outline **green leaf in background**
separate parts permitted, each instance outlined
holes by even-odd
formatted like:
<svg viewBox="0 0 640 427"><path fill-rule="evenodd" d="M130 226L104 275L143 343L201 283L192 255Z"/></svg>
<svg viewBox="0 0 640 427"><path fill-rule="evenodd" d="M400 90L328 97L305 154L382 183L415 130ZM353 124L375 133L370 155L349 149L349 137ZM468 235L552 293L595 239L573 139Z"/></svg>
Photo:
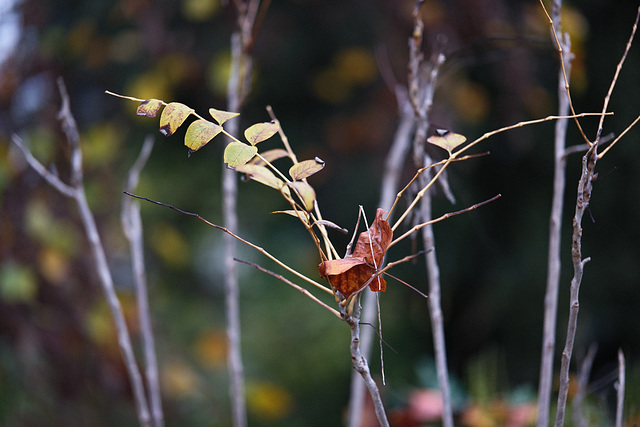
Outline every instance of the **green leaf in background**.
<svg viewBox="0 0 640 427"><path fill-rule="evenodd" d="M289 173L292 179L296 181L302 180L310 176L323 169L326 163L317 157L312 160L306 160L301 162L294 165L290 168Z"/></svg>
<svg viewBox="0 0 640 427"><path fill-rule="evenodd" d="M222 127L206 120L198 119L189 125L185 135L185 145L189 148L191 152L197 151L222 131Z"/></svg>
<svg viewBox="0 0 640 427"><path fill-rule="evenodd" d="M234 168L239 166L244 165L252 159L257 153L257 147L248 145L241 142L235 141L231 141L226 147L224 153L224 162L230 167Z"/></svg>
<svg viewBox="0 0 640 427"><path fill-rule="evenodd" d="M268 139L278 132L279 128L278 124L271 122L264 122L255 124L246 129L244 133L246 139L253 145Z"/></svg>
<svg viewBox="0 0 640 427"><path fill-rule="evenodd" d="M9 303L28 302L34 299L37 292L37 284L35 275L30 267L10 261L3 264L0 268L0 299Z"/></svg>
<svg viewBox="0 0 640 427"><path fill-rule="evenodd" d="M184 122L189 115L195 111L182 103L172 102L165 107L161 115L160 122L160 132L166 136L171 136Z"/></svg>
<svg viewBox="0 0 640 427"><path fill-rule="evenodd" d="M145 116L151 118L155 118L160 109L164 103L164 102L158 99L148 99L140 103L136 111L136 115L141 116Z"/></svg>
<svg viewBox="0 0 640 427"><path fill-rule="evenodd" d="M220 125L224 123L228 120L239 115L239 113L229 112L212 108L210 108L209 111L210 114L216 122Z"/></svg>

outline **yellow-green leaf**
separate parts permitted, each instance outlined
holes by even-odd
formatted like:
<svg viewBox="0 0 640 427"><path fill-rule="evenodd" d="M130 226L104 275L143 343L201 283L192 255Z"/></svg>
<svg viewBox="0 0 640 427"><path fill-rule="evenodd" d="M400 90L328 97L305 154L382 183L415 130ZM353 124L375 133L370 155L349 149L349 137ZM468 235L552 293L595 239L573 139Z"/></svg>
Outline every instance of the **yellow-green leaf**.
<svg viewBox="0 0 640 427"><path fill-rule="evenodd" d="M290 168L289 173L292 179L296 181L302 180L323 169L325 164L326 163L317 157L312 160L306 160L301 162L294 165Z"/></svg>
<svg viewBox="0 0 640 427"><path fill-rule="evenodd" d="M239 115L239 113L230 112L221 110L213 109L215 108L210 108L209 111L210 115L215 119L217 123L221 125L228 120Z"/></svg>
<svg viewBox="0 0 640 427"><path fill-rule="evenodd" d="M214 123L202 119L198 119L189 125L185 135L185 145L190 149L190 153L196 151L208 143L212 139L222 131L222 127Z"/></svg>
<svg viewBox="0 0 640 427"><path fill-rule="evenodd" d="M467 139L463 135L438 129L440 130L437 131L439 135L434 135L428 138L427 141L432 144L444 149L450 153L458 146L464 143Z"/></svg>
<svg viewBox="0 0 640 427"><path fill-rule="evenodd" d="M226 147L224 153L224 160L227 165L234 168L245 164L254 157L257 152L257 147L245 144L241 142L235 141L231 141Z"/></svg>
<svg viewBox="0 0 640 427"><path fill-rule="evenodd" d="M151 118L155 118L160 109L164 103L163 101L156 99L148 99L139 104L135 115L141 116L145 116Z"/></svg>
<svg viewBox="0 0 640 427"><path fill-rule="evenodd" d="M283 187L284 183L281 179L275 176L270 170L263 166L254 165L250 164L245 164L234 168L237 172L246 174L251 179L278 190Z"/></svg>
<svg viewBox="0 0 640 427"><path fill-rule="evenodd" d="M311 211L313 209L316 196L314 189L310 185L305 182L299 181L295 181L287 184L292 188L293 188L303 203L304 207L307 211Z"/></svg>
<svg viewBox="0 0 640 427"><path fill-rule="evenodd" d="M166 105L161 115L160 122L160 132L166 136L171 136L184 122L189 115L195 111L182 103L173 102Z"/></svg>
<svg viewBox="0 0 640 427"><path fill-rule="evenodd" d="M262 158L271 163L276 160L282 158L290 156L287 151L283 149L272 149L261 153L261 157L255 157L251 162L252 164L259 165L266 165Z"/></svg>
<svg viewBox="0 0 640 427"><path fill-rule="evenodd" d="M246 129L244 133L246 139L253 145L268 139L278 132L279 127L276 123L272 122L264 122L255 124Z"/></svg>
<svg viewBox="0 0 640 427"><path fill-rule="evenodd" d="M299 214L308 224L309 216L308 212L298 210L298 211L292 209L290 210L274 211L270 213L280 213L289 215L294 217L299 218Z"/></svg>

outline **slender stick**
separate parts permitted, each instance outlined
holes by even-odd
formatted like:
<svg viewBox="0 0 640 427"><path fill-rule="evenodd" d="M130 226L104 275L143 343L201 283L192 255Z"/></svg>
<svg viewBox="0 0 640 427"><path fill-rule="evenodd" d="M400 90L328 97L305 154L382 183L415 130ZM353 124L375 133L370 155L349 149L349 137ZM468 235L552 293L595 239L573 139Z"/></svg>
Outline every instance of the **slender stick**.
<svg viewBox="0 0 640 427"><path fill-rule="evenodd" d="M564 422L569 384L569 370L576 332L579 308L579 291L585 265L591 258L582 259L581 244L582 230L581 221L590 201L592 180L597 159L597 150L598 144L593 144L584 156L582 162L582 171L578 186L576 206L573 222L573 229L571 250L574 275L571 281L570 292L570 309L565 344L561 360L560 379L555 427L562 427Z"/></svg>
<svg viewBox="0 0 640 427"><path fill-rule="evenodd" d="M230 395L232 406L232 418L234 427L243 427L247 425L246 405L244 387L244 371L241 352L239 286L236 265L234 259L236 247L235 240L228 234L224 239L224 248L223 261L225 269L225 300L227 320L227 334L229 342L228 355L230 382ZM229 111L239 111L250 91L252 69L252 58L249 52L253 43L253 30L260 3L260 0L235 0L235 5L238 13L237 22L237 30L231 35L231 67L227 95L227 107ZM237 202L237 173L224 167L222 181L223 202L222 200L224 225L233 232L237 231L238 221L236 206ZM230 134L234 135L238 134L238 121L234 120L229 123L228 128Z"/></svg>
<svg viewBox="0 0 640 427"><path fill-rule="evenodd" d="M584 399L586 395L592 366L597 352L597 345L595 344L590 345L586 355L580 364L579 371L577 377L577 382L576 391L572 400L572 412L573 424L577 427L588 427L589 421L585 413L583 405Z"/></svg>
<svg viewBox="0 0 640 427"><path fill-rule="evenodd" d="M140 424L145 427L151 427L151 418L141 374L134 354L132 342L121 305L116 292L96 223L88 204L83 182L82 161L82 153L80 147L79 134L75 120L70 110L68 95L63 81L59 78L58 85L62 99L62 107L59 115L71 152L71 185L64 184L55 174L48 172L44 166L34 157L17 136L13 136L13 141L25 155L27 162L44 179L57 190L66 196L74 199L78 208L83 226L89 242L99 280L104 293L114 321L120 349L131 384Z"/></svg>
<svg viewBox="0 0 640 427"><path fill-rule="evenodd" d="M330 295L334 293L329 289L321 284L307 277L284 263L261 247L254 244L237 235L226 228L211 222L202 217L198 214L185 211L171 205L150 199L146 197L136 195L131 193L124 192L129 196L139 199L144 200L157 205L169 208L179 213L196 218L204 223L225 233L235 239L253 248L280 266L303 280Z"/></svg>
<svg viewBox="0 0 640 427"><path fill-rule="evenodd" d="M359 373L372 399L378 421L381 427L388 427L389 423L387 419L385 410L379 390L376 383L371 376L366 357L360 352L360 332L359 328L361 311L360 300L362 294L359 294L354 297L354 306L353 315L344 317L350 326L351 334L351 341L350 348L352 361L355 371Z"/></svg>
<svg viewBox="0 0 640 427"><path fill-rule="evenodd" d="M618 380L616 384L617 394L616 416L616 420L615 427L622 427L623 423L624 396L625 390L625 377L626 379L625 370L625 358L621 348L618 351Z"/></svg>
<svg viewBox="0 0 640 427"><path fill-rule="evenodd" d="M144 358L146 363L145 376L153 426L160 427L164 426L164 418L160 391L159 376L149 302L144 258L142 221L140 214L140 203L129 197L123 197L123 202L121 214L121 220L124 232L130 244L131 258L137 301ZM140 172L148 160L154 144L153 136L148 136L145 140L139 155L129 172L125 189L132 192L138 184Z"/></svg>
<svg viewBox="0 0 640 427"><path fill-rule="evenodd" d="M544 304L544 314L542 348L539 382L537 417L537 427L548 427L549 418L556 337L559 286L561 269L561 260L560 255L563 205L566 185L566 135L568 123L568 118L556 120L555 126L554 149L554 170L552 204L549 222L549 239L547 277ZM571 70L571 63L572 57L570 36L566 33L561 33L560 37L555 39L560 43L560 48L562 65L560 66L558 82L558 115L563 116L568 114L570 107L570 100L567 89ZM554 0L551 9L555 31L560 33L560 16L561 0Z"/></svg>

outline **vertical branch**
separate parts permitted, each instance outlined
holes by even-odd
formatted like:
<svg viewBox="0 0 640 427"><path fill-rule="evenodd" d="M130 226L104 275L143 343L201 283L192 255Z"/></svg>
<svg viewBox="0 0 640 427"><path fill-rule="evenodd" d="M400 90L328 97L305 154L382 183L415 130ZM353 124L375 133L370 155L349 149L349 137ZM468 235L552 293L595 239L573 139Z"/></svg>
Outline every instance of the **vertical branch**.
<svg viewBox="0 0 640 427"><path fill-rule="evenodd" d="M622 427L623 423L624 394L625 390L625 358L621 348L618 351L618 380L616 384L617 394L616 416L615 427Z"/></svg>
<svg viewBox="0 0 640 427"><path fill-rule="evenodd" d="M124 196L121 214L121 220L124 232L129 241L136 294L142 339L143 352L146 364L145 375L153 427L160 427L164 426L164 418L161 399L158 368L151 317L149 306L145 266L144 262L143 233L139 202L128 196ZM140 173L147 161L153 148L154 140L152 136L148 136L145 140L138 158L129 172L125 190L129 192L133 191L138 183Z"/></svg>
<svg viewBox="0 0 640 427"><path fill-rule="evenodd" d="M361 353L360 344L360 332L359 328L361 311L360 302L361 293L355 297L353 315L344 317L350 326L351 334L351 342L350 347L352 362L355 370L361 377L372 399L378 421L381 427L388 427L389 423L387 419L385 409L377 385L371 376L366 357ZM354 421L352 412L349 417L349 425L360 425L361 417ZM356 424L351 424L353 420Z"/></svg>
<svg viewBox="0 0 640 427"><path fill-rule="evenodd" d="M549 235L548 264L546 290L544 304L544 317L541 362L539 382L537 417L537 427L548 427L551 396L556 334L559 286L561 267L560 255L561 243L561 229L564 195L566 184L566 135L568 123L568 119L558 119L555 124L554 157L554 171L552 205L549 223ZM570 101L565 83L568 84L571 68L572 59L570 38L568 33L562 33L560 27L560 18L561 0L554 0L551 7L551 15L556 33L560 33L559 41L561 45L559 50L565 53L560 57L564 64L559 68L558 89L558 116L567 116L570 109ZM566 83L564 78L564 71L567 77Z"/></svg>
<svg viewBox="0 0 640 427"><path fill-rule="evenodd" d="M582 229L581 222L588 205L591 196L592 180L597 159L597 150L598 144L594 143L583 157L582 162L582 171L578 186L576 206L573 222L573 229L571 250L574 275L571 281L570 292L570 309L565 344L561 359L560 380L555 427L562 427L564 422L569 384L569 371L576 331L579 308L579 291L585 265L591 258L582 259L581 246Z"/></svg>
<svg viewBox="0 0 640 427"><path fill-rule="evenodd" d="M435 82L439 68L446 58L441 53L434 62L430 72L426 78L421 76L423 72L422 56L419 50L422 39L423 24L420 17L420 0L414 8L414 30L410 53L410 92L411 102L415 109L417 123L413 146L413 156L416 167L422 167L434 163L424 147L430 123L429 117L435 90ZM433 227L430 223L422 229L423 247L429 251L425 254L429 288L429 306L438 381L443 404L442 424L446 427L453 427L453 415L447 359L443 317L441 306L441 292L439 267L436 254ZM420 220L425 223L432 219L431 189L424 194L420 204ZM425 187L432 178L432 172L430 168L420 176L421 187Z"/></svg>
<svg viewBox="0 0 640 427"><path fill-rule="evenodd" d="M145 427L151 427L151 421L149 408L140 371L134 354L132 342L121 305L116 292L96 223L88 204L83 182L82 159L78 129L70 110L69 98L63 81L59 78L58 85L62 100L62 105L59 116L64 131L71 150L70 156L71 162L71 185L64 184L57 175L48 171L31 153L17 136L13 136L13 142L20 148L31 167L46 181L62 194L74 199L78 208L83 226L89 243L99 281L104 293L114 321L119 346L130 381L140 424Z"/></svg>
<svg viewBox="0 0 640 427"><path fill-rule="evenodd" d="M581 363L577 378L577 385L575 394L572 401L573 423L576 427L588 427L588 419L584 416L585 414L583 406L584 399L587 393L587 389L592 366L597 352L597 344L591 344L584 359Z"/></svg>
<svg viewBox="0 0 640 427"><path fill-rule="evenodd" d="M229 342L228 357L230 380L230 391L232 406L232 417L234 426L243 427L247 425L244 385L244 372L241 353L240 324L239 288L236 264L234 260L236 245L235 239L228 235L224 235L225 300L227 319L227 333ZM252 59L250 53L250 49L253 43L253 30L260 3L260 0L250 0L246 1L236 0L235 5L238 13L237 24L237 30L231 35L231 70L228 84L227 103L227 110L236 112L240 110L250 90L250 86L252 70ZM224 168L222 177L223 207L224 226L232 232L237 232L238 222L236 207L237 201L237 180L236 173L232 170ZM228 125L228 132L233 135L238 133L238 120L231 120Z"/></svg>
<svg viewBox="0 0 640 427"><path fill-rule="evenodd" d="M406 95L406 91L398 85L395 89L400 113L400 121L385 163L381 186L381 193L379 206L387 212L391 207L398 190L398 183L410 144L411 138L415 125L414 113ZM352 374L350 398L348 426L355 427L360 425L362 411L364 400L365 385L357 371ZM366 289L363 293L362 323L372 324L375 322L376 310L376 299L372 292ZM374 334L374 328L367 328L361 332L360 349L365 358L370 358Z"/></svg>

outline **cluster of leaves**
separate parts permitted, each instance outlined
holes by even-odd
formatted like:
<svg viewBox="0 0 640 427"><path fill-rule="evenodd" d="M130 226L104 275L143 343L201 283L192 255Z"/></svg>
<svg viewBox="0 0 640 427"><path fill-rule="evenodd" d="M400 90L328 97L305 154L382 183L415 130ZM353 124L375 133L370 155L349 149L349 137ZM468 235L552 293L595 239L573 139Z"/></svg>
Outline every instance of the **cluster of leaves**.
<svg viewBox="0 0 640 427"><path fill-rule="evenodd" d="M306 178L321 170L325 163L319 158L298 162L292 152L284 149L272 149L259 154L257 144L270 138L280 131L279 123L274 121L253 124L244 131L246 143L225 131L223 124L240 114L211 108L209 112L215 123L200 116L191 108L184 104L176 102L167 103L158 99L149 99L141 102L136 111L137 115L155 118L162 108L159 125L161 134L171 137L190 115L197 118L188 125L183 142L189 149L189 155L203 147L219 134L223 134L231 139L224 150L224 161L227 166L255 181L280 191L295 207L307 212L313 210L315 202L315 190L306 182ZM273 160L289 157L294 164L289 170L290 179L273 166ZM297 195L299 201L293 202L291 190Z"/></svg>
<svg viewBox="0 0 640 427"><path fill-rule="evenodd" d="M192 115L196 118L187 127L183 143L189 148L189 155L203 147L221 133L231 139L224 150L224 161L227 166L255 181L279 191L292 208L278 212L298 217L310 234L319 252L321 262L318 267L319 273L330 285L330 289L304 278L309 282L334 295L341 308L347 307L345 314L351 313L353 297L369 286L373 292L386 291L386 281L380 276L396 262L382 268L387 249L419 228L415 227L394 241L393 231L439 174L424 188L401 217L397 224L391 227L385 217L386 211L378 209L373 224L359 235L354 251L350 253L352 241L344 258L340 257L327 235L327 227L346 232L343 228L322 218L313 188L306 179L324 168L324 163L320 158L298 161L274 116L272 121L253 124L244 130L245 143L224 130L224 123L240 114L211 108L209 113L213 121L203 118L187 105L176 102L167 103L158 99L143 100L129 97L123 97L140 103L137 109L138 115L154 118L161 112L159 125L161 134L172 136ZM427 141L447 151L450 157L442 164L441 171L463 151L452 152L466 141L465 136L440 130L438 135L430 137ZM279 132L284 146L258 153L258 144L272 137ZM280 158L289 158L293 164L288 171L289 178L272 163ZM412 182L427 168L423 168L417 173ZM397 202L408 186L397 197Z"/></svg>

